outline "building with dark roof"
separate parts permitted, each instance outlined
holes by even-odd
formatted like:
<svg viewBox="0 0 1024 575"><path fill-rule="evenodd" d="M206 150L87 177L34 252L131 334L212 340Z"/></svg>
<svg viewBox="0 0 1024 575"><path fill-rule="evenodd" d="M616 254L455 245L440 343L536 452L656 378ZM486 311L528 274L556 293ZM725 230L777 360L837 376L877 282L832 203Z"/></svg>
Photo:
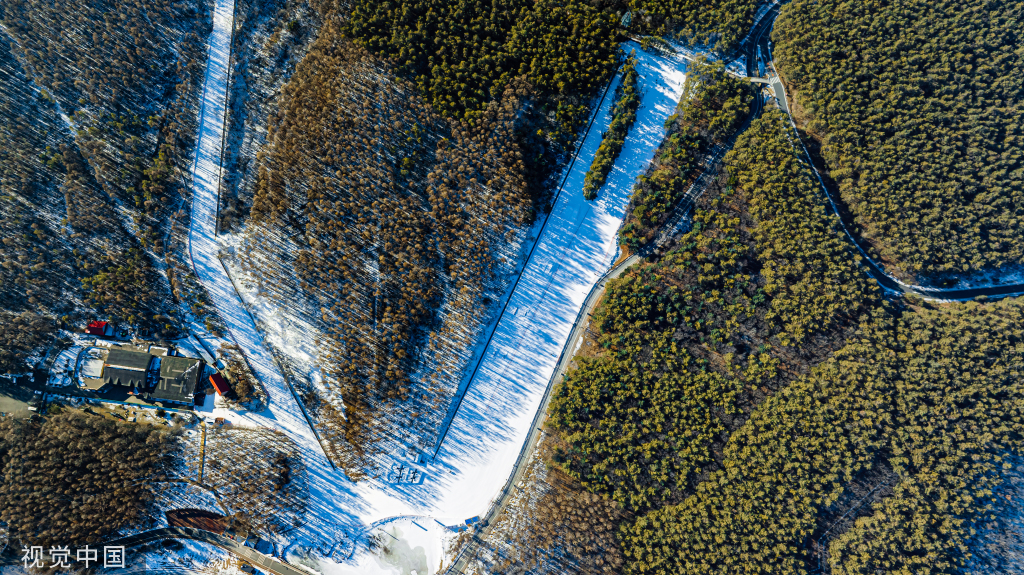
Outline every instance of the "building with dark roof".
<svg viewBox="0 0 1024 575"><path fill-rule="evenodd" d="M143 371L114 367L104 367L101 377L102 385L112 385L129 387L141 389L145 387L147 375L147 371Z"/></svg>
<svg viewBox="0 0 1024 575"><path fill-rule="evenodd" d="M227 383L225 379L218 373L213 373L210 377L210 382L213 386L217 393L223 396L229 392L230 388Z"/></svg>
<svg viewBox="0 0 1024 575"><path fill-rule="evenodd" d="M190 358L169 356L160 358L159 379L156 386L149 395L152 400L176 403L180 403L188 405L194 403L194 398L196 387L205 364L201 360Z"/></svg>
<svg viewBox="0 0 1024 575"><path fill-rule="evenodd" d="M111 348L104 362L104 372L108 368L118 368L128 370L147 371L154 357L148 353L139 352L121 348Z"/></svg>
<svg viewBox="0 0 1024 575"><path fill-rule="evenodd" d="M111 348L104 362L100 378L103 387L110 385L144 389L147 383L147 374L154 357L147 353L143 353L120 348Z"/></svg>

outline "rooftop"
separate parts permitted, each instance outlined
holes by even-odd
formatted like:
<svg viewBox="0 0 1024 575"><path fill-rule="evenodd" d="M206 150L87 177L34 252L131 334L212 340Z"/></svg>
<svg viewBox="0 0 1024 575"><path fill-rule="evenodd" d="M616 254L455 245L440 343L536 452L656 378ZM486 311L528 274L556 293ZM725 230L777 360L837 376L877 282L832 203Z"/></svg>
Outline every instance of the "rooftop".
<svg viewBox="0 0 1024 575"><path fill-rule="evenodd" d="M116 367L106 367L103 372L101 379L104 385L110 384L128 387L134 387L145 388L147 372L133 369L128 369Z"/></svg>
<svg viewBox="0 0 1024 575"><path fill-rule="evenodd" d="M144 371L148 369L153 356L147 353L143 353L115 347L111 348L104 363L105 369L118 368L130 370Z"/></svg>
<svg viewBox="0 0 1024 575"><path fill-rule="evenodd" d="M159 381L150 395L152 399L187 403L191 403L194 399L194 394L203 365L201 360L190 358L169 356L160 358Z"/></svg>

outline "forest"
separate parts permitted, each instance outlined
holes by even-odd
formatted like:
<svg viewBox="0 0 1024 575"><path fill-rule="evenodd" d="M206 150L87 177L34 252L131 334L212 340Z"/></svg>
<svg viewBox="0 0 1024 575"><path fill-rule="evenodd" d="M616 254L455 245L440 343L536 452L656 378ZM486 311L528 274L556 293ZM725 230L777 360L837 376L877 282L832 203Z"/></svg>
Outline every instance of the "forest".
<svg viewBox="0 0 1024 575"><path fill-rule="evenodd" d="M626 61L621 70L622 78L621 84L616 89L614 103L610 112L612 119L607 130L602 135L602 140L586 173L582 196L589 200L596 199L598 191L603 185L621 151L629 131L635 120L642 96L638 87L639 74L636 70L635 51Z"/></svg>
<svg viewBox="0 0 1024 575"><path fill-rule="evenodd" d="M692 0L505 0L489 3L431 0L402 0L391 2L355 0L345 30L369 49L394 61L398 73L412 77L423 94L441 115L459 117L473 112L501 94L505 85L515 77L524 77L541 96L580 103L602 86L613 70L624 15L630 11L628 29L637 33L676 34L683 42L710 45L724 53L736 47L753 23L755 0L717 0L709 3Z"/></svg>
<svg viewBox="0 0 1024 575"><path fill-rule="evenodd" d="M581 0L556 1L552 0L502 0L491 4L470 1L408 0L393 2L356 0L346 24L346 33L357 39L371 51L393 60L398 74L411 77L428 102L442 115L458 118L481 109L490 101L498 97L513 78L523 76L542 94L589 97L605 82L615 67L617 37L615 16Z"/></svg>
<svg viewBox="0 0 1024 575"><path fill-rule="evenodd" d="M1024 185L1024 110L1018 104L1024 96L1024 60L1021 55L1023 6L1019 1L941 0L930 2L891 0L856 4L839 0L795 0L783 8L773 32L779 72L792 93L797 120L816 143L828 173L873 257L894 266L904 277L941 283L961 274L1024 263L1024 242L1020 237L1024 199L1018 192Z"/></svg>
<svg viewBox="0 0 1024 575"><path fill-rule="evenodd" d="M143 243L155 244L161 240L159 216L170 202L170 192L183 183L172 179L173 167L186 168L195 133L194 105L205 62L204 40L212 24L204 2L105 0L73 4L74 9L39 0L13 0L0 7L0 18L15 44L16 51L31 71L32 80L60 104L79 146L101 187L120 203L137 208Z"/></svg>
<svg viewBox="0 0 1024 575"><path fill-rule="evenodd" d="M379 418L394 416L403 428L431 437L457 382L457 364L468 349L487 307L480 305L499 271L510 265L524 225L533 217L514 125L524 94L513 81L499 100L491 102L473 122L444 119L417 95L414 85L396 78L385 63L343 36L334 22L328 22L284 89L280 109L270 120L268 148L263 151L255 191L244 259L247 269L256 269L284 301L309 301L324 333L320 360L332 382L311 407L333 431L326 433L343 447L336 457L354 474L369 463L361 453L368 448ZM429 381L411 380L415 368L426 363ZM344 401L345 417L329 403L332 396ZM294 269L281 259L284 253L295 253ZM293 281L295 292L284 292L284 283Z"/></svg>
<svg viewBox="0 0 1024 575"><path fill-rule="evenodd" d="M777 110L756 121L741 136L725 162L740 167L703 196L693 217L694 227L655 261L638 264L610 283L593 319L600 354L578 359L578 367L568 374L551 401L550 422L565 443L552 459L587 489L605 495L636 512L680 501L700 478L720 465L714 454L723 438L740 427L753 407L842 344L877 299L877 291L853 259L852 248L837 235L835 218L827 216L806 166L800 162L788 139L785 119Z"/></svg>
<svg viewBox="0 0 1024 575"><path fill-rule="evenodd" d="M500 573L573 573L579 575L614 575L620 573L624 565L624 558L617 541L618 525L630 516L618 503L594 493L583 491L579 484L557 468L546 465L545 459L557 438L545 435L524 476L524 485L484 539L474 543L480 552L475 554L477 572Z"/></svg>
<svg viewBox="0 0 1024 575"><path fill-rule="evenodd" d="M13 545L79 545L100 543L127 526L136 527L149 516L159 481L165 481L172 468L176 444L171 432L145 425L128 424L69 410L37 421L0 418L0 520L7 524Z"/></svg>
<svg viewBox="0 0 1024 575"><path fill-rule="evenodd" d="M49 342L56 327L52 319L27 311L15 314L0 309L0 319L7 328L0 350L0 373L25 373L29 371L29 366L25 363L28 356L40 349Z"/></svg>
<svg viewBox="0 0 1024 575"><path fill-rule="evenodd" d="M89 297L116 303L108 312L119 318L139 317L141 325L164 326L152 318L162 312L166 303L145 297L160 283L151 281L143 291L116 275L104 275L104 271L129 268L132 274L152 274L148 260L135 258L131 252L132 241L119 220L115 208L95 179L60 117L51 97L36 88L13 54L6 37L0 36L0 216L6 225L0 231L0 307L14 314L30 311L39 317L32 325L46 327L44 331L31 331L39 347L46 344L60 324L76 322ZM14 337L0 341L0 354L7 358L24 356ZM5 362L9 370L21 369Z"/></svg>
<svg viewBox="0 0 1024 575"><path fill-rule="evenodd" d="M556 435L547 461L579 483L574 490L600 494L622 507L608 516L620 525L616 544L603 543L611 553L623 553L627 574L806 573L822 570L851 575L958 572L968 563L978 530L987 522L1010 457L1020 455L1024 433L1020 416L1024 401L1016 376L1021 367L1021 300L931 305L916 297L885 301L859 265L853 248L826 210L816 179L795 149L795 138L783 113L771 110L752 123L725 158L728 169L697 203L693 228L653 261L635 266L610 284L593 320L594 344L582 352L551 400L549 424Z"/></svg>
<svg viewBox="0 0 1024 575"><path fill-rule="evenodd" d="M631 573L807 573L823 556L834 573L955 573L968 556L966 543L976 523L983 518L1007 455L1020 453L1022 437L1021 413L1024 399L1015 373L1021 369L1022 302L1013 299L991 304L949 304L941 308L878 306L845 348L766 402L732 438L724 453L724 469L716 471L683 503L653 511L629 526L622 534ZM858 510L842 499L844 487L856 477L881 468L890 469L892 495ZM818 518L839 502L855 512L845 529L833 531ZM821 547L821 557L810 554L811 545Z"/></svg>
<svg viewBox="0 0 1024 575"><path fill-rule="evenodd" d="M619 243L634 251L651 241L676 209L693 180L697 168L716 145L721 145L735 133L749 113L754 97L748 82L729 76L720 62L709 63L705 59L689 63L683 93L676 112L666 122L666 134L645 174L639 176L634 186L625 220L619 234Z"/></svg>
<svg viewBox="0 0 1024 575"><path fill-rule="evenodd" d="M32 0L18 0L0 5L0 213L7 225L0 234L0 301L11 312L27 309L51 318L50 325L67 327L98 314L131 324L142 331L173 335L177 323L176 296L153 264L167 253L171 239L169 217L184 205L187 181L183 178L194 140L196 100L205 61L204 39L211 21L205 4L197 2L140 2L114 0L75 4L70 8Z"/></svg>
<svg viewBox="0 0 1024 575"><path fill-rule="evenodd" d="M754 14L758 4L757 0L716 0L711 2L695 0L627 0L626 5L634 18L629 28L640 33L656 35L673 35L685 43L707 46L721 53L730 53L737 48L752 26Z"/></svg>

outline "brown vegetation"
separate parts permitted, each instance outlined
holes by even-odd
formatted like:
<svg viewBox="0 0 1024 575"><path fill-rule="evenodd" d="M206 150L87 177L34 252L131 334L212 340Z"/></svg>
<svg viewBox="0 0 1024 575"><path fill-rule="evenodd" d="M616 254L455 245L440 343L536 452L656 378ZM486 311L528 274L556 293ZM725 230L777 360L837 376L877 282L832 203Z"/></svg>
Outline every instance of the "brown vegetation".
<svg viewBox="0 0 1024 575"><path fill-rule="evenodd" d="M207 430L205 465L203 483L216 491L221 501L234 513L243 516L248 524L258 531L273 533L298 525L305 511L307 492L305 465L294 443L281 432L264 429L221 427Z"/></svg>
<svg viewBox="0 0 1024 575"><path fill-rule="evenodd" d="M100 543L123 528L140 527L139 522L151 515L157 482L165 480L173 464L175 444L169 432L149 426L123 423L67 410L40 422L5 418L0 421L0 463L2 474L0 486L0 520L8 525L12 541L25 545L79 545Z"/></svg>
<svg viewBox="0 0 1024 575"><path fill-rule="evenodd" d="M400 426L430 434L437 420L415 421L419 413L436 413L453 392L460 355L465 353L483 313L480 304L497 271L511 262L497 260L530 216L521 157L512 123L521 105L520 94L510 88L500 102L494 102L473 122L450 123L437 116L409 84L393 78L385 64L340 35L335 23L329 21L281 95L281 109L272 119L268 138L273 144L261 154L260 174L257 181L243 264L250 270L260 269L260 288L286 301L306 301L318 311L314 319L325 333L321 358L329 384L344 400L345 414L313 397L310 410L325 421L327 438L341 451L358 452L375 420L387 405ZM413 382L411 374L422 363L437 365L430 382ZM443 305L446 318L438 325L437 312ZM291 270L287 254L297 251ZM345 470L359 474L358 465Z"/></svg>

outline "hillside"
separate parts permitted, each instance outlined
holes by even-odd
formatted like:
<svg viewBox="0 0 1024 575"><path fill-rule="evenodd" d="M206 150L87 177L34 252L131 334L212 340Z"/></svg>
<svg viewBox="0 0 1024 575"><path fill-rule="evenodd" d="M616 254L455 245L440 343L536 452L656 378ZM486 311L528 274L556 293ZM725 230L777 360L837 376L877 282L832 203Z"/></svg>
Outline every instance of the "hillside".
<svg viewBox="0 0 1024 575"><path fill-rule="evenodd" d="M1024 96L1024 56L1019 49L1024 5L1019 1L997 2L982 0L928 2L889 0L869 4L825 0L795 0L783 8L774 30L778 69L790 90L808 134L819 142L824 163L874 256L893 266L902 276L923 281L940 281L983 270L1024 264L1024 245L1018 232L1024 212L1022 158L1024 112L1018 104Z"/></svg>
<svg viewBox="0 0 1024 575"><path fill-rule="evenodd" d="M684 95L667 126L668 132L647 172L637 179L620 235L620 243L634 251L651 241L673 213L692 183L701 161L738 130L750 111L754 96L747 82L728 75L722 64L699 61L689 65Z"/></svg>
<svg viewBox="0 0 1024 575"><path fill-rule="evenodd" d="M17 314L31 313L19 320L33 327L24 334L3 340L0 353L4 358L4 371L22 371L21 361L32 351L49 342L62 322L77 322L90 307L127 319L131 315L145 324L164 307L153 293L153 272L149 263L143 260L134 272L144 279L142 290L128 278L113 279L105 273L131 264L133 242L119 218L114 205L97 183L51 99L33 83L12 52L7 38L0 36L0 193L0 216L5 224L0 231L0 304L6 317Z"/></svg>
<svg viewBox="0 0 1024 575"><path fill-rule="evenodd" d="M581 359L556 392L550 408L551 423L567 446L553 458L587 489L604 494L632 511L643 511L676 501L722 462L715 454L723 437L740 428L755 405L840 346L876 297L873 287L852 262L850 250L834 233L834 225L817 200L817 192L785 137L785 123L778 111L758 120L742 136L727 161L745 167L712 190L693 216L693 230L677 239L675 245L653 263L636 265L610 284L595 317L597 357ZM771 162L775 170L762 169Z"/></svg>
<svg viewBox="0 0 1024 575"><path fill-rule="evenodd" d="M812 372L767 401L729 442L723 467L682 504L655 511L637 520L624 534L632 573L803 573L820 562L845 575L896 572L952 573L965 562L965 544L992 499L992 489L1000 483L999 471L1007 454L1020 452L1022 432L1019 416L1024 400L1014 374L1023 365L1019 350L1021 301L1009 300L993 304L956 304L940 309L879 309L845 347ZM859 479L868 487L855 497L849 489ZM882 495L862 506L863 496L876 494Z"/></svg>
<svg viewBox="0 0 1024 575"><path fill-rule="evenodd" d="M7 312L30 310L46 318L52 329L70 327L95 316L119 320L140 332L166 337L175 335L202 294L185 269L180 217L188 199L187 176L195 137L198 95L206 59L204 40L210 25L209 9L204 2L95 2L64 7L31 0L18 0L0 5L0 131L4 222L0 297Z"/></svg>
<svg viewBox="0 0 1024 575"><path fill-rule="evenodd" d="M576 355L576 367L555 390L549 413L552 436L544 440L543 458L552 469L536 472L527 495L532 503L510 546L498 544L497 573L537 564L550 571L566 553L597 574L622 561L622 572L635 574L716 573L806 573L826 564L833 573L921 572L946 573L979 568L969 551L985 544L979 528L1009 538L1013 527L985 511L1000 504L1005 464L1021 454L1023 398L1014 376L1023 364L1018 342L1022 305L1018 300L935 305L915 300L881 300L833 217L826 214L814 176L800 158L784 115L769 110L740 136L725 161L729 168L697 203L693 228L651 263L638 264L610 284L593 318L593 339ZM588 535L566 527L556 536L545 526L562 513L578 513L584 523L598 526ZM577 511L563 501L585 499L590 492L613 504ZM980 561L1007 561L1006 551L987 549ZM607 522L620 525L615 543L606 538ZM590 553L597 547L614 564L597 562ZM527 544L542 544L543 554L521 551Z"/></svg>
<svg viewBox="0 0 1024 575"><path fill-rule="evenodd" d="M299 302L318 311L311 319L322 332L318 340L318 362L326 377L325 388L312 388L311 407L338 443L339 457L354 473L369 462L362 459L378 428L393 422L429 441L458 382L459 370L487 311L486 297L497 298L495 279L505 277L530 217L530 197L526 194L521 155L512 123L520 104L519 95L509 89L501 100L490 104L473 123L445 120L415 95L415 87L395 77L386 64L345 38L333 23L327 24L284 88L279 112L273 116L254 193L243 259L248 270L261 269L260 279L279 302ZM431 375L429 379L412 379L418 368ZM339 397L346 407L341 417Z"/></svg>
<svg viewBox="0 0 1024 575"><path fill-rule="evenodd" d="M97 181L118 206L124 220L130 219L141 243L159 252L163 248L166 217L185 194L179 170L187 170L195 138L198 97L206 57L204 40L210 29L209 7L202 1L174 2L163 0L142 4L129 0L111 0L73 4L71 9L36 0L16 0L0 6L0 19L15 44L13 48L35 82L59 102L66 121L74 129L77 143Z"/></svg>

